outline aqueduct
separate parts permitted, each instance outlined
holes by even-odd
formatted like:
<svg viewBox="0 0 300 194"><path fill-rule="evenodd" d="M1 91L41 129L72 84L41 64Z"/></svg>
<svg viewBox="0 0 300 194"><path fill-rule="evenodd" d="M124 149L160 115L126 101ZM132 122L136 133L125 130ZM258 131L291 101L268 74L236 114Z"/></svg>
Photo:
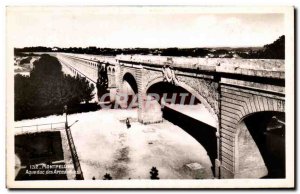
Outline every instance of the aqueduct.
<svg viewBox="0 0 300 194"><path fill-rule="evenodd" d="M214 124L210 124L211 135L205 138L207 146L215 150L211 157L215 170L215 176L221 178L241 178L284 177L286 172L277 169L285 169L285 85L284 60L236 59L169 57L141 55L120 55L116 57L106 57L57 53L58 59L63 62L63 66L73 73L83 75L96 84L101 76L101 71L106 73L108 80L108 86L112 100L126 107L120 96L125 92L131 96L137 96L138 121L145 124L149 124L163 121L164 114L160 102L148 95L150 91L171 92L176 90L185 91L203 105L214 120ZM150 104L152 108L147 108L143 104Z"/></svg>

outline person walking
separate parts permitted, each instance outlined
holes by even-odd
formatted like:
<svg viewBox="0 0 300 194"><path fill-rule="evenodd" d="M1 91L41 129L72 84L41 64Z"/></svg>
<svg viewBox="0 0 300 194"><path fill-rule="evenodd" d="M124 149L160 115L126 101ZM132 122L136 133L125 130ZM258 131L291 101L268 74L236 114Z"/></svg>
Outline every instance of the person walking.
<svg viewBox="0 0 300 194"><path fill-rule="evenodd" d="M128 130L131 126L129 119L128 117L126 120L126 125Z"/></svg>

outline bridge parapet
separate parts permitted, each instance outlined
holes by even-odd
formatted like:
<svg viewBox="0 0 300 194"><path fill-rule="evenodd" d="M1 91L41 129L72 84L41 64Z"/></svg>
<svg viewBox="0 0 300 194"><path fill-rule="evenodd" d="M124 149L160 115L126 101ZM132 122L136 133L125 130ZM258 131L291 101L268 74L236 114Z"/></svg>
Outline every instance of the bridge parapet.
<svg viewBox="0 0 300 194"><path fill-rule="evenodd" d="M192 69L199 70L209 71L213 72L217 69L215 68L217 64L216 62L208 59L202 58L177 57L158 56L144 55L118 55L116 58L119 62L132 63L147 65L158 66L163 67L161 66L169 65L174 68Z"/></svg>
<svg viewBox="0 0 300 194"><path fill-rule="evenodd" d="M252 76L270 78L283 79L285 78L284 65L284 60L264 59L228 59L223 61L222 61L219 66L216 67L216 72L222 73L239 74L241 75Z"/></svg>
<svg viewBox="0 0 300 194"><path fill-rule="evenodd" d="M113 57L114 58L110 57L107 57L103 58L99 60L101 63L105 63L111 65L111 66L118 65L118 61Z"/></svg>
<svg viewBox="0 0 300 194"><path fill-rule="evenodd" d="M265 77L281 79L284 79L284 60L264 59L246 59L212 58L206 58L184 57L175 57L161 56L139 55L119 55L115 58L121 63L131 63L147 65L152 66L162 66L169 65L175 69L189 69L199 71L206 71L210 72L223 73L238 74L250 76Z"/></svg>

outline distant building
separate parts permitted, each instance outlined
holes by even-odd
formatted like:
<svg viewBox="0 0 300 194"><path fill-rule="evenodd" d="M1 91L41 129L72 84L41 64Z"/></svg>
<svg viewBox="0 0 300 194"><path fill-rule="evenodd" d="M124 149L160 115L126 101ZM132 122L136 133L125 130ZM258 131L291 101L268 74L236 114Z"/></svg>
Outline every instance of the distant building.
<svg viewBox="0 0 300 194"><path fill-rule="evenodd" d="M209 58L213 58L214 56L214 54L208 53L207 56Z"/></svg>

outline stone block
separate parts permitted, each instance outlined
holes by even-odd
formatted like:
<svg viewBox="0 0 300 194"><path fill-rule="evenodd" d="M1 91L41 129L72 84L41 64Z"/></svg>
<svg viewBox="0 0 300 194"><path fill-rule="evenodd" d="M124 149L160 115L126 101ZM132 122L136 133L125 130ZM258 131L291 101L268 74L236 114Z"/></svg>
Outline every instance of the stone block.
<svg viewBox="0 0 300 194"><path fill-rule="evenodd" d="M189 175L193 177L195 179L202 179L204 176L205 171L204 167L200 164L195 162L196 163L193 163L185 164L183 167L184 172Z"/></svg>

